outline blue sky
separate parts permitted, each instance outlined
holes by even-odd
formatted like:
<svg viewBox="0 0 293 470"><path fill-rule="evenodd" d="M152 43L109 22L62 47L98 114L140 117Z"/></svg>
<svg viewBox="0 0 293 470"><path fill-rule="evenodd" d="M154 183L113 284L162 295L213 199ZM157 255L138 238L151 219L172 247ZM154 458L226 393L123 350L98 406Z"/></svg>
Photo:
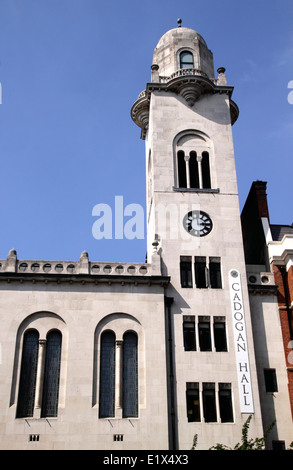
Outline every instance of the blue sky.
<svg viewBox="0 0 293 470"><path fill-rule="evenodd" d="M91 261L145 261L146 240L96 240L92 235L93 207L100 203L114 205L115 196L123 196L124 205L134 203L145 206L145 177L144 142L140 138L140 130L130 119L130 108L150 78L153 51L162 34L177 26L177 17L182 18L182 26L193 28L203 36L214 55L215 69L224 65L229 85L235 86L233 98L240 108L239 118L233 128L240 203L242 208L252 182L257 179L268 181L268 199L272 223L289 224L293 222L292 198L293 106L288 100L288 84L293 78L293 0L180 0L151 0L147 2L110 0L0 0L0 73L1 93L0 116L0 258L5 259L10 249L16 249L19 259L64 260L78 260L81 252L87 250Z"/></svg>

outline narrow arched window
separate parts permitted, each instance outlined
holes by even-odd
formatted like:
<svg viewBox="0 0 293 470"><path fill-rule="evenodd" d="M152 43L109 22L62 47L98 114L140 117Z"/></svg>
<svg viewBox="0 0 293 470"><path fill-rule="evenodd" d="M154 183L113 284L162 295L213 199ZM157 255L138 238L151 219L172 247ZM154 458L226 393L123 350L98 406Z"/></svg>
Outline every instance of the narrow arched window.
<svg viewBox="0 0 293 470"><path fill-rule="evenodd" d="M190 177L190 187L193 188L199 188L199 172L198 167L197 156L196 152L192 151L190 153L189 167Z"/></svg>
<svg viewBox="0 0 293 470"><path fill-rule="evenodd" d="M205 151L202 154L202 180L203 188L208 189L212 188L211 187L210 170L209 157L209 153Z"/></svg>
<svg viewBox="0 0 293 470"><path fill-rule="evenodd" d="M99 405L99 418L115 417L115 334L111 331L104 331L101 336L101 343L100 366L100 382Z"/></svg>
<svg viewBox="0 0 293 470"><path fill-rule="evenodd" d="M53 330L47 334L46 349L46 353L44 374L43 391L41 414L41 417L57 417L58 407L59 386L60 374L61 353L62 335L58 330Z"/></svg>
<svg viewBox="0 0 293 470"><path fill-rule="evenodd" d="M128 332L124 334L123 351L123 418L138 417L138 369L137 346L137 335L132 332Z"/></svg>
<svg viewBox="0 0 293 470"><path fill-rule="evenodd" d="M38 353L38 347L39 335L36 330L29 330L24 334L23 343L22 355L19 390L18 396L17 415L16 413L17 418L32 417L33 415L35 398L36 384Z"/></svg>
<svg viewBox="0 0 293 470"><path fill-rule="evenodd" d="M180 67L181 69L186 68L193 68L194 66L193 54L191 52L187 51L184 51L180 53Z"/></svg>
<svg viewBox="0 0 293 470"><path fill-rule="evenodd" d="M187 186L186 166L185 157L184 153L181 149L177 154L178 175L178 183L180 188L186 188Z"/></svg>

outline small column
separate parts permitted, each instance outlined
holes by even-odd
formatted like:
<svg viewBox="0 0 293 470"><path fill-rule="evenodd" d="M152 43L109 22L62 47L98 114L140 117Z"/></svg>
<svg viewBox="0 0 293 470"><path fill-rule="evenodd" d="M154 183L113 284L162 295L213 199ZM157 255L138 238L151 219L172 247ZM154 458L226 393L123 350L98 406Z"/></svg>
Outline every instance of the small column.
<svg viewBox="0 0 293 470"><path fill-rule="evenodd" d="M203 189L202 174L202 155L197 155L198 168L199 180L199 188Z"/></svg>
<svg viewBox="0 0 293 470"><path fill-rule="evenodd" d="M37 370L36 387L35 404L35 408L40 409L42 405L42 396L43 384L44 376L45 358L46 340L44 339L40 339L39 341L38 362Z"/></svg>
<svg viewBox="0 0 293 470"><path fill-rule="evenodd" d="M157 64L153 64L151 67L151 72L152 70L151 77L151 81L157 83L161 82L160 81L159 72L159 66Z"/></svg>
<svg viewBox="0 0 293 470"><path fill-rule="evenodd" d="M220 86L226 86L227 84L227 79L225 73L225 68L223 67L221 67L217 69L218 74L219 73L217 81L217 85Z"/></svg>
<svg viewBox="0 0 293 470"><path fill-rule="evenodd" d="M122 369L123 364L122 363L123 341L121 340L117 340L116 342L115 369L115 402L116 416L122 417L122 385L123 387L122 380L123 376Z"/></svg>
<svg viewBox="0 0 293 470"><path fill-rule="evenodd" d="M189 165L190 155L185 155L184 157L186 165L186 176L187 188L190 188L190 170Z"/></svg>

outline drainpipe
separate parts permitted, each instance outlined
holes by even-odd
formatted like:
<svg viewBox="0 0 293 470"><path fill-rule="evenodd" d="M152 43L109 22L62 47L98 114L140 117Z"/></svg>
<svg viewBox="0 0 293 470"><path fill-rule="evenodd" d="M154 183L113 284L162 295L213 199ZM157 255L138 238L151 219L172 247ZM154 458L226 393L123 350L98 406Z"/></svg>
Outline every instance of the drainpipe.
<svg viewBox="0 0 293 470"><path fill-rule="evenodd" d="M168 391L169 411L168 413L170 418L169 425L170 432L169 437L169 444L170 450L177 450L176 423L175 396L175 381L174 372L173 349L173 345L171 317L171 306L173 302L173 298L169 297L165 297L166 311L166 339L167 369L168 379L167 383Z"/></svg>
<svg viewBox="0 0 293 470"><path fill-rule="evenodd" d="M282 278L284 290L287 315L289 330L290 336L290 340L293 340L293 330L291 320L291 314L289 304L289 299L287 285L287 278L286 274L287 274L286 270L284 266L280 266L279 268Z"/></svg>

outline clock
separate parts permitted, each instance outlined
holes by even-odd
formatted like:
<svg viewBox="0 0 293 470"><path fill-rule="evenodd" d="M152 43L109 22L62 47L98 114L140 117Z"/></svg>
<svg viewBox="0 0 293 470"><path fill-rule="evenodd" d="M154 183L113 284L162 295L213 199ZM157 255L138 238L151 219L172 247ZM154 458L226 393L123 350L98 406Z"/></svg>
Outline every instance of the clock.
<svg viewBox="0 0 293 470"><path fill-rule="evenodd" d="M210 233L213 227L212 221L208 214L202 211L196 210L187 213L183 220L183 226L187 232L194 236L200 237L205 236Z"/></svg>

